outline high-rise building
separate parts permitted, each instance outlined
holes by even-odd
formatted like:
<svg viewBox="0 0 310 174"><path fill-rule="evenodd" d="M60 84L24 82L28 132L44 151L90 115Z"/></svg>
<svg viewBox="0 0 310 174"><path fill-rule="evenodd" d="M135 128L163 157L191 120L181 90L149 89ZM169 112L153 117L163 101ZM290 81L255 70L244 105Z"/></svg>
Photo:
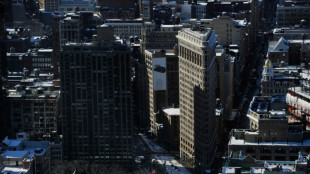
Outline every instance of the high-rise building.
<svg viewBox="0 0 310 174"><path fill-rule="evenodd" d="M200 172L210 167L214 159L216 151L215 142L216 138L215 103L216 105L215 90L215 51L217 35L210 28L202 29L195 28L193 29L183 29L179 31L177 36L178 40L179 71L180 121L180 154L181 162L187 166L196 169Z"/></svg>
<svg viewBox="0 0 310 174"><path fill-rule="evenodd" d="M172 49L177 44L177 40L176 36L179 30L189 25L161 25L160 29L154 29L154 23L145 23L145 28L141 32L141 43L140 41L141 58L136 63L136 80L137 86L135 93L139 94L136 99L137 112L137 116L140 128L148 128L150 115L149 110L150 112L149 103L149 82L145 57L145 50L156 49Z"/></svg>
<svg viewBox="0 0 310 174"><path fill-rule="evenodd" d="M127 46L119 40L115 40L114 35L113 28L106 25L102 25L96 29L98 35L94 35L92 42L85 43L66 43L61 47L60 56L61 84L63 128L64 160L91 160L94 162L99 161L106 164L119 164L122 166L132 166L132 111L131 76L130 52Z"/></svg>
<svg viewBox="0 0 310 174"><path fill-rule="evenodd" d="M147 69L148 88L149 94L148 96L149 100L150 125L150 129L152 133L157 135L160 128L159 125L163 123L163 119L161 117L160 111L162 108L173 107L179 105L179 96L178 89L179 91L178 74L178 58L175 51L171 50L148 49L150 50L145 50L145 57Z"/></svg>

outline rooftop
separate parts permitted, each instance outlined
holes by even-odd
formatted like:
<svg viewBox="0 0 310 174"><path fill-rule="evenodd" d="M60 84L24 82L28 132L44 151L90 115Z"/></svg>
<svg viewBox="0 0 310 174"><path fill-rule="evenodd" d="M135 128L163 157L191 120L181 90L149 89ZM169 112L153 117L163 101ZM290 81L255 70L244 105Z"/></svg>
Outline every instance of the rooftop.
<svg viewBox="0 0 310 174"><path fill-rule="evenodd" d="M2 158L22 158L26 157L29 152L27 151L5 151L3 155L2 154Z"/></svg>
<svg viewBox="0 0 310 174"><path fill-rule="evenodd" d="M22 140L8 139L7 137L2 141L5 145L10 146L14 146L12 147L16 146L19 146L22 142Z"/></svg>
<svg viewBox="0 0 310 174"><path fill-rule="evenodd" d="M233 136L231 136L229 143L229 145L244 145L261 146L310 146L310 139L304 139L303 142L293 142L289 141L281 142L258 142L246 141L243 139L237 139Z"/></svg>
<svg viewBox="0 0 310 174"><path fill-rule="evenodd" d="M268 52L288 52L289 46L288 47L289 41L285 40L282 36L278 41L270 41L268 47Z"/></svg>
<svg viewBox="0 0 310 174"><path fill-rule="evenodd" d="M15 167L3 167L0 172L4 174L6 173L9 174L19 174L26 173L30 170L28 169L24 169L23 167L17 166L13 166Z"/></svg>
<svg viewBox="0 0 310 174"><path fill-rule="evenodd" d="M179 116L180 114L180 108L166 108L168 109L163 109L164 112L169 115Z"/></svg>

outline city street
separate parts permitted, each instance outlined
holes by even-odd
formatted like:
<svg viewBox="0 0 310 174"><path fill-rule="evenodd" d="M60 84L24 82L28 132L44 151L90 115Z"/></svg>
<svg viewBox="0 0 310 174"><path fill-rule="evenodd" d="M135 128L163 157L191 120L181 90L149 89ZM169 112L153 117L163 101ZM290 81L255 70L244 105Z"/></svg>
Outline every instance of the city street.
<svg viewBox="0 0 310 174"><path fill-rule="evenodd" d="M253 96L255 96L259 95L260 91L260 87L261 83L262 73L264 62L264 56L267 49L268 45L263 45L263 47L259 46L257 48L254 53L255 59L251 59L250 63L249 61L250 66L251 66L255 67L256 71L256 73L251 73L251 75L248 79L256 79L256 84L251 84L248 82L245 94L244 93L243 99L245 103L239 113L239 116L237 122L237 128L240 129L248 129L249 127L249 121L248 117L246 117L248 111L249 105L252 100Z"/></svg>
<svg viewBox="0 0 310 174"><path fill-rule="evenodd" d="M138 161L137 168L138 166L137 171L138 170L142 173L156 173L160 174L164 173L171 174L188 174L192 173L190 172L181 164L176 160L174 156L169 153L164 149L158 145L154 143L146 136L141 133L139 133L135 138L135 145L136 151L135 149L136 155L136 164ZM137 158L139 156L144 156L144 160L140 162Z"/></svg>

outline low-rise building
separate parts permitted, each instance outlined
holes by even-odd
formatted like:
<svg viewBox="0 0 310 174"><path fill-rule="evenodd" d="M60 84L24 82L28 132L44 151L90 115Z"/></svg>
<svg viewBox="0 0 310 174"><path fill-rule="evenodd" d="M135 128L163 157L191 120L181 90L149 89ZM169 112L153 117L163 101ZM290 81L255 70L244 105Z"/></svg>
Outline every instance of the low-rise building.
<svg viewBox="0 0 310 174"><path fill-rule="evenodd" d="M280 27L287 27L294 26L300 24L301 19L302 20L305 20L310 21L309 10L310 12L310 6L308 1L302 1L294 0L290 1L286 0L282 3L278 4L276 14L277 22L277 26Z"/></svg>
<svg viewBox="0 0 310 174"><path fill-rule="evenodd" d="M257 174L262 174L269 173L267 174L278 173L289 173L302 174L306 174L308 170L309 160L309 154L300 152L298 153L298 157L294 160L295 159L288 161L276 161L274 160L270 161L262 160L258 160L254 158L250 155L245 155L244 152L240 151L241 152L230 152L227 158L225 158L224 164L222 168L222 173L225 174L246 173Z"/></svg>
<svg viewBox="0 0 310 174"><path fill-rule="evenodd" d="M0 173L13 173L15 172L29 174L27 173L38 174L50 174L50 143L47 141L28 141L13 139L9 139L6 137L2 142L0 148L1 160L1 164Z"/></svg>
<svg viewBox="0 0 310 174"><path fill-rule="evenodd" d="M16 85L15 88L17 89L7 89L7 98L6 102L8 103L10 112L9 116L11 125L11 137L15 136L19 132L28 132L37 137L42 139L43 134L51 133L58 130L58 120L60 115L59 108L60 90L55 88L52 82L35 82L32 86L28 86Z"/></svg>
<svg viewBox="0 0 310 174"><path fill-rule="evenodd" d="M236 129L232 130L230 140L228 146L228 151L239 152L240 150L258 160L271 160L282 161L295 160L298 156L298 152L301 151L308 152L310 149L310 142L309 131L302 131L302 126L294 125L288 125L288 119L284 116L279 114L275 115L262 116L260 119L260 125L258 130L246 130Z"/></svg>
<svg viewBox="0 0 310 174"><path fill-rule="evenodd" d="M104 22L104 23L113 27L114 29L114 34L120 37L121 38L129 39L131 35L132 36L136 36L140 37L141 35L141 29L145 26L143 25L143 21L140 17L140 19L127 20L115 19L106 19Z"/></svg>
<svg viewBox="0 0 310 174"><path fill-rule="evenodd" d="M13 52L7 53L7 65L8 71L13 72L19 72L23 71L23 68L27 68L28 70L32 71L35 69L40 69L41 72L45 72L50 73L48 72L53 72L52 67L53 69L52 64L51 55L53 51L52 49L33 49L23 53L17 53Z"/></svg>
<svg viewBox="0 0 310 174"><path fill-rule="evenodd" d="M286 105L285 100L285 96L269 97L271 96L254 96L252 101L251 101L247 115L250 121L250 129L253 130L258 130L260 127L261 119L277 116L285 117L285 111Z"/></svg>
<svg viewBox="0 0 310 174"><path fill-rule="evenodd" d="M277 65L281 63L283 61L287 63L289 63L289 41L281 37L279 40L275 41L270 41L268 47L268 57L273 64Z"/></svg>
<svg viewBox="0 0 310 174"><path fill-rule="evenodd" d="M59 5L59 11L62 12L74 12L78 7L78 11L88 11L92 12L96 9L95 8L96 1L92 0L60 0Z"/></svg>
<svg viewBox="0 0 310 174"><path fill-rule="evenodd" d="M280 39L282 37L287 40L299 40L303 39L303 36L307 36L305 37L310 38L310 30L309 28L295 27L280 27L282 28L277 28L273 29L273 40L276 41Z"/></svg>
<svg viewBox="0 0 310 174"><path fill-rule="evenodd" d="M171 151L179 151L180 141L180 109L178 108L166 108L162 110L163 114L163 121L162 119L163 127L163 134L164 143L168 150Z"/></svg>
<svg viewBox="0 0 310 174"><path fill-rule="evenodd" d="M298 74L297 72L299 67L297 66L285 66L283 62L279 67L274 67L272 66L272 62L267 58L265 62L262 74L261 87L261 94L264 96L276 96L280 95L285 96L287 92L287 88L292 87L298 82Z"/></svg>

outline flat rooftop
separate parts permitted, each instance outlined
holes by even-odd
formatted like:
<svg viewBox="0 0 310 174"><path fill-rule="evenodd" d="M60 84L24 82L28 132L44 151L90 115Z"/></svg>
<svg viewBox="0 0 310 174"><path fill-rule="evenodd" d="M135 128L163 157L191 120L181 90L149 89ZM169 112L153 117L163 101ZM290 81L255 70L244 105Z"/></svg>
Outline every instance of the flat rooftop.
<svg viewBox="0 0 310 174"><path fill-rule="evenodd" d="M6 167L2 168L2 170L0 172L2 173L17 174L26 173L30 170L28 169L23 169L23 167L15 166L13 167Z"/></svg>
<svg viewBox="0 0 310 174"><path fill-rule="evenodd" d="M5 157L6 159L9 158L24 158L28 153L28 151L5 151L3 155L2 156L3 160Z"/></svg>
<svg viewBox="0 0 310 174"><path fill-rule="evenodd" d="M168 109L163 109L164 112L169 115L179 116L180 114L180 108L166 108Z"/></svg>

